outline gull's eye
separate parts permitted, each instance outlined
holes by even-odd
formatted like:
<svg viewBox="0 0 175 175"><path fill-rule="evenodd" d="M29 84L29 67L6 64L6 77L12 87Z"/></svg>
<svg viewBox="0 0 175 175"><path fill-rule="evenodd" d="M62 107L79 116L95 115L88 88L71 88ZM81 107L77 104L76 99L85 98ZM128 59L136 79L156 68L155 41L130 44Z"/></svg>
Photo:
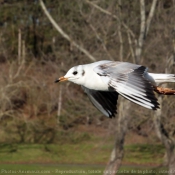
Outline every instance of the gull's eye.
<svg viewBox="0 0 175 175"><path fill-rule="evenodd" d="M73 75L75 75L79 72L75 71L74 70Z"/></svg>

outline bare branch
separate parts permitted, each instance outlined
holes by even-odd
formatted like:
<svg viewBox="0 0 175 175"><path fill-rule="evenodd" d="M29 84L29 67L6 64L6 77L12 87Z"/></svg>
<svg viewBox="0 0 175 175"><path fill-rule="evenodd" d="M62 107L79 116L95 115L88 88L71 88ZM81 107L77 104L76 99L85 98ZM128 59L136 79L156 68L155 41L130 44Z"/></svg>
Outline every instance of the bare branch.
<svg viewBox="0 0 175 175"><path fill-rule="evenodd" d="M103 40L99 35L94 26L87 21L86 21L89 25L91 29L92 29L96 36L96 37L101 43L104 50L108 56L110 60L114 60L108 51L104 42L103 41Z"/></svg>
<svg viewBox="0 0 175 175"><path fill-rule="evenodd" d="M41 6L45 14L48 18L57 31L66 39L73 45L82 52L92 61L96 61L96 60L89 52L79 45L68 36L62 29L55 21L52 17L48 12L42 0L39 0Z"/></svg>
<svg viewBox="0 0 175 175"><path fill-rule="evenodd" d="M60 84L59 88L60 87L59 91L58 104L57 116L58 118L57 122L59 123L59 121L60 123L59 118L61 114L62 104L62 87Z"/></svg>
<svg viewBox="0 0 175 175"><path fill-rule="evenodd" d="M23 39L22 44L22 56L20 62L20 64L16 73L13 77L13 79L17 78L21 72L21 71L24 67L25 63L25 49L26 51L25 46L25 42Z"/></svg>
<svg viewBox="0 0 175 175"><path fill-rule="evenodd" d="M121 5L121 1L119 0L118 9L119 13L118 26L118 33L120 44L120 53L119 51L120 56L118 57L120 57L120 61L123 61L123 42L122 31L121 27L122 29L121 23L122 25L121 16L121 11L120 7Z"/></svg>
<svg viewBox="0 0 175 175"><path fill-rule="evenodd" d="M88 0L85 1L85 2L91 5L103 13L104 13L110 16L119 21L119 18L115 15L108 11L100 7L92 2L91 2ZM130 33L133 38L135 38L135 35L131 29L123 22L122 23L123 27L130 32Z"/></svg>
<svg viewBox="0 0 175 175"><path fill-rule="evenodd" d="M174 28L172 32L173 37L172 35L173 40L172 38L173 48L173 53L175 57L175 25Z"/></svg>
<svg viewBox="0 0 175 175"><path fill-rule="evenodd" d="M135 63L135 55L132 45L132 41L130 35L130 34L131 33L127 32L128 37L128 41L130 49L130 52L133 59L133 63Z"/></svg>
<svg viewBox="0 0 175 175"><path fill-rule="evenodd" d="M141 22L140 29L140 33L137 46L136 47L136 53L135 51L136 55L136 63L138 63L140 59L141 54L143 45L143 42L145 38L145 36L146 23L145 18L146 20L145 14L145 0L140 0L140 8Z"/></svg>
<svg viewBox="0 0 175 175"><path fill-rule="evenodd" d="M155 9L157 2L157 0L153 0L152 3L151 7L148 18L146 24L146 28L145 35L147 36L150 26L151 21L153 17Z"/></svg>
<svg viewBox="0 0 175 175"><path fill-rule="evenodd" d="M18 32L18 64L20 64L21 60L21 29L19 27Z"/></svg>
<svg viewBox="0 0 175 175"><path fill-rule="evenodd" d="M98 41L99 40L100 41L104 50L108 56L109 58L109 60L114 60L111 55L108 51L105 44L104 40L101 38L96 29L89 21L90 21L91 15L89 15L90 18L87 19L86 18L82 11L82 6L79 5L80 9L80 13L85 20L86 24L87 23L94 33Z"/></svg>
<svg viewBox="0 0 175 175"><path fill-rule="evenodd" d="M153 0L152 3L152 4L149 15L146 23L145 8L145 0L140 0L140 12L141 18L140 33L138 41L136 48L135 55L135 60L136 58L135 62L138 63L140 62L140 58L141 54L144 41L145 40L149 30L151 21L153 17L155 9L157 2L157 0Z"/></svg>

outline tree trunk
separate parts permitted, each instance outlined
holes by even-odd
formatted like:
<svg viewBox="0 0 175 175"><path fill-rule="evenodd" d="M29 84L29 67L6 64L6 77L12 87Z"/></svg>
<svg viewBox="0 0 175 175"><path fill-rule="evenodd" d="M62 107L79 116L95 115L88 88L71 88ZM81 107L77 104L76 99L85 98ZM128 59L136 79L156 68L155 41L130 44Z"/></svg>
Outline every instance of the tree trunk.
<svg viewBox="0 0 175 175"><path fill-rule="evenodd" d="M121 164L124 154L124 141L127 129L128 129L128 121L129 123L128 113L130 105L130 102L126 101L123 101L123 98L120 103L117 126L117 135L114 148L111 154L110 160L104 172L104 175L115 175L118 169L120 168ZM134 62L138 64L140 62L142 51L143 44L149 29L150 24L152 19L155 8L155 7L157 0L153 0L150 13L149 15L149 19L146 23L145 8L145 0L140 0L140 10L141 20L140 29L140 33L135 50L135 54L133 53L133 49L131 45L131 41L130 34L129 30L127 28L128 37L128 41L130 45L130 50L133 57L134 55ZM122 16L121 12L122 2L121 0L118 0L118 13L117 17L118 23L118 34L120 42L120 61L123 61L123 47L122 28ZM146 34L146 25L147 24L148 25L147 32Z"/></svg>
<svg viewBox="0 0 175 175"><path fill-rule="evenodd" d="M104 175L115 175L117 171L120 168L121 164L124 154L124 141L126 133L128 128L128 124L130 117L128 114L128 113L130 106L130 102L128 100L122 99L121 98L119 110L121 112L118 114L117 123L117 129L115 143L114 148L113 148L109 162L104 172Z"/></svg>
<svg viewBox="0 0 175 175"><path fill-rule="evenodd" d="M170 175L175 175L175 155L174 151L175 145L175 141L173 137L169 134L168 133L165 129L163 124L161 120L162 112L162 105L163 99L161 95L160 97L159 95L158 100L160 104L160 109L157 110L154 115L154 119L155 129L158 137L161 141L162 143L165 147L166 151L164 164L167 166L168 166L169 174ZM175 58L173 53L167 60L166 68L165 69L165 73L167 73L167 74L172 72L173 64L174 66L174 62ZM174 40L175 36L173 36L173 42L174 44ZM175 53L175 47L174 48L174 53ZM166 86L165 83L164 86Z"/></svg>
<svg viewBox="0 0 175 175"><path fill-rule="evenodd" d="M120 101L119 113L118 115L116 129L117 127L116 137L114 147L112 151L110 159L108 164L104 172L104 175L115 174L116 174L117 170L120 168L124 153L124 141L126 133L128 126L128 121L127 112L126 108L129 109L129 102L124 100L123 97ZM122 33L121 8L122 3L121 0L118 0L118 33L120 44L120 51L119 53L120 61L123 61L123 40ZM124 108L125 106L125 110Z"/></svg>
<svg viewBox="0 0 175 175"><path fill-rule="evenodd" d="M165 165L169 166L168 167L169 173L169 175L175 175L175 160L174 147L175 143L173 138L170 135L169 137L168 131L167 133L162 122L161 121L161 112L162 100L162 96L160 96L159 95L158 100L160 104L160 109L157 110L154 115L154 123L156 132L158 137L161 141L165 147L166 149L166 160Z"/></svg>

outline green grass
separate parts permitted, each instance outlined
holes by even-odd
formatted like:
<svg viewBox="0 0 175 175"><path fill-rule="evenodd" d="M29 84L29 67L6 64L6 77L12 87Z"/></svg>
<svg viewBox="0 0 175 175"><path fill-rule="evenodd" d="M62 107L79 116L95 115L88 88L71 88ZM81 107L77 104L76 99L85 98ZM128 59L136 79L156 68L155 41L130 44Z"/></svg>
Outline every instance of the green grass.
<svg viewBox="0 0 175 175"><path fill-rule="evenodd" d="M0 144L0 174L16 174L20 175L25 174L36 174L40 175L47 174L61 174L70 175L85 174L90 175L94 174L99 175L103 174L105 166L109 159L113 146L113 138L103 138L92 136L87 135L85 132L81 134L61 135L60 140L57 144ZM166 175L168 173L159 173L160 169L156 169L145 165L157 165L162 163L165 149L160 145L138 144L132 145L125 145L125 153L123 163L134 166L122 166L119 172L120 175L129 174L136 175L143 174L147 174L151 175L158 174ZM166 170L165 168L162 170Z"/></svg>
<svg viewBox="0 0 175 175"><path fill-rule="evenodd" d="M79 144L49 144L45 145L39 144L30 144L8 145L0 145L0 162L9 163L7 162L14 163L22 162L47 163L80 163L84 164L91 163L103 163L107 162L109 156L110 150L109 148L106 152L106 148L102 146L103 147L94 147L94 143L81 143Z"/></svg>
<svg viewBox="0 0 175 175"><path fill-rule="evenodd" d="M0 144L0 163L21 163L25 162L30 163L51 163L82 164L105 164L108 162L110 154L112 150L113 146L111 142L96 141L90 140L92 141L85 141L74 144L67 143L57 144L4 144ZM139 144L135 145L129 145L125 146L125 153L123 161L128 164L152 164L156 165L162 163L164 154L164 150L163 146L159 145L154 145Z"/></svg>
<svg viewBox="0 0 175 175"><path fill-rule="evenodd" d="M161 145L155 144L157 145L141 144L138 144L134 145L129 145L125 146L125 154L124 159L123 161L136 163L143 164L160 164L162 163L165 150L165 148Z"/></svg>
<svg viewBox="0 0 175 175"><path fill-rule="evenodd" d="M109 159L110 154L113 147L112 141L108 140L98 140L98 138L91 138L90 140L86 141L75 142L75 139L72 143L48 144L0 144L0 174L4 174L8 175L15 174L21 175L26 174L36 174L40 175L47 174L60 174L71 175L84 174L89 175L91 174L102 175L106 164ZM146 174L153 175L158 174L167 175L167 173L160 173L161 168L153 168L149 166L146 167L145 165L154 164L158 164L162 162L162 158L164 154L164 148L160 145L135 144L137 145L129 145L125 146L125 151L124 162L134 166L122 166L118 174L122 175L127 174L137 175L142 174ZM161 169L166 171L166 168ZM134 164L139 164L137 165L132 165Z"/></svg>

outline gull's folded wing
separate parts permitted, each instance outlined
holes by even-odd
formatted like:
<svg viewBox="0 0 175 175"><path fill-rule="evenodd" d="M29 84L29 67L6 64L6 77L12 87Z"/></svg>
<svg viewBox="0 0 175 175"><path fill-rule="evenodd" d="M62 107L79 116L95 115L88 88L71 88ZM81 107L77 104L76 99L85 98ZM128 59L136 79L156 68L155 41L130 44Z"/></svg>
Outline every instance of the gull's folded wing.
<svg viewBox="0 0 175 175"><path fill-rule="evenodd" d="M82 87L87 94L90 100L96 108L100 110L103 114L110 118L115 117L115 115L117 112L117 108L116 104L117 106L118 93L115 91L98 91L89 89L83 86Z"/></svg>
<svg viewBox="0 0 175 175"><path fill-rule="evenodd" d="M152 84L146 79L145 79L144 75L147 74L147 68L143 66L133 64L125 62L109 62L111 63L102 64L96 67L94 70L104 81L104 82L108 82L109 87L113 87L116 91L124 97L135 103L136 103L144 107L155 110L159 107L159 103L158 103L154 93L153 90Z"/></svg>

